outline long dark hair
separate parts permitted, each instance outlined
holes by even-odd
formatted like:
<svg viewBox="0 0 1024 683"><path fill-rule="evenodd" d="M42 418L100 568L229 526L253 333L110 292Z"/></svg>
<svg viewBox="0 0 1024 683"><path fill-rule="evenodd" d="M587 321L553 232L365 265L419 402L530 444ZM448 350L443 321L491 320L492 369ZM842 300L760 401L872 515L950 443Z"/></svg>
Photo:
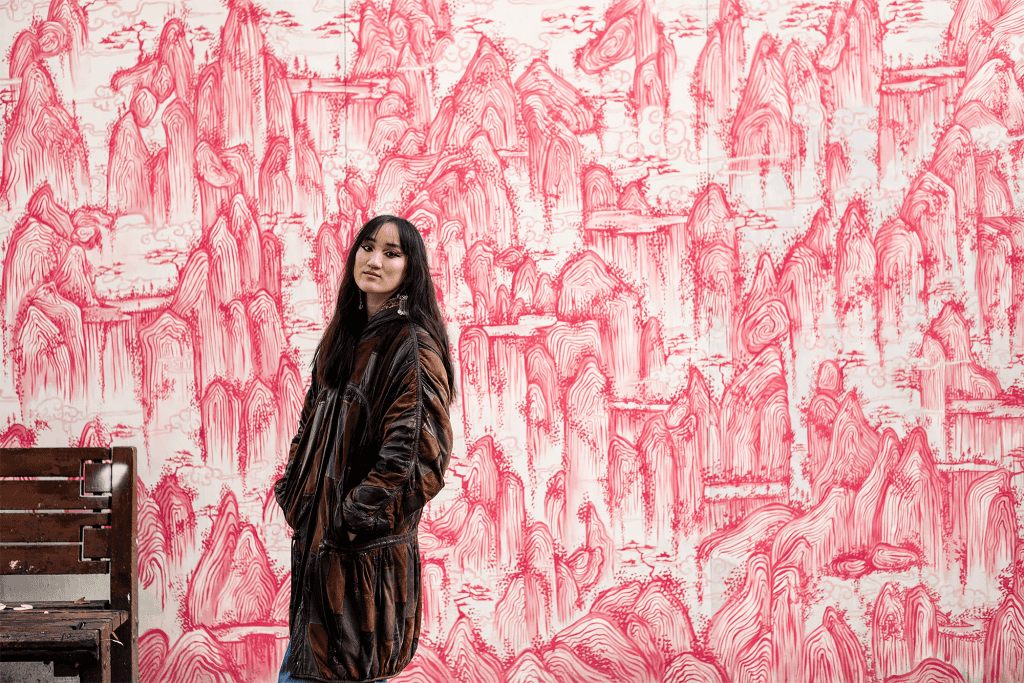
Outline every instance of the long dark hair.
<svg viewBox="0 0 1024 683"><path fill-rule="evenodd" d="M438 345L448 377L449 399L455 398L455 379L448 336L429 268L425 243L418 229L408 220L390 215L379 215L366 222L356 236L349 250L337 297L334 313L318 345L314 362L316 377L322 386L337 387L346 382L352 371L356 348L361 333L367 321L366 311L359 308L360 292L354 277L355 260L358 248L367 239L373 237L382 226L389 223L395 225L399 235L400 247L406 259L405 271L399 291L407 295L404 307L411 321L423 327Z"/></svg>

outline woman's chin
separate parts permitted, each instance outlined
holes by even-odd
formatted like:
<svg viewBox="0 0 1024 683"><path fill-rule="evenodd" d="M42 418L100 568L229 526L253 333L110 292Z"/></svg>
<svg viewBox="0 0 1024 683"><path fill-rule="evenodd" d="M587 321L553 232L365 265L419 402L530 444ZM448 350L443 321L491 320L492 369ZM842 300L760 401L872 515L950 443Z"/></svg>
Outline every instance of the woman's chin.
<svg viewBox="0 0 1024 683"><path fill-rule="evenodd" d="M379 298L383 301L391 296L396 290L385 290L376 283L367 283L358 287L367 295Z"/></svg>

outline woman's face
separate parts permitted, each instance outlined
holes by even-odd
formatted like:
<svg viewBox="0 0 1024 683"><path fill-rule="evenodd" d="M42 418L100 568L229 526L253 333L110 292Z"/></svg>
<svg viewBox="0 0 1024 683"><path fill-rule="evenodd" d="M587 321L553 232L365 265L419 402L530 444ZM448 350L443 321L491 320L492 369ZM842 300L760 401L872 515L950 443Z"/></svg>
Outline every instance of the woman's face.
<svg viewBox="0 0 1024 683"><path fill-rule="evenodd" d="M405 272L407 259L401 248L399 234L396 226L391 223L385 223L371 236L365 239L357 248L354 273L355 281L360 290L366 293L368 304L374 309L395 293L401 285Z"/></svg>

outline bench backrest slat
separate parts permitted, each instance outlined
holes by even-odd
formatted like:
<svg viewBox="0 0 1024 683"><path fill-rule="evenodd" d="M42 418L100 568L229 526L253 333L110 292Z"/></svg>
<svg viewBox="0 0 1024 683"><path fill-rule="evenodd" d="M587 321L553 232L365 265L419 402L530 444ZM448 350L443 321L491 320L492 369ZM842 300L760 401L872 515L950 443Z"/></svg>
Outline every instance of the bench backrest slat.
<svg viewBox="0 0 1024 683"><path fill-rule="evenodd" d="M110 513L83 512L71 513L41 513L29 512L0 514L0 538L5 543L32 543L55 542L77 543L82 541L83 527L105 526L110 524ZM85 555L89 557L109 557L109 555Z"/></svg>
<svg viewBox="0 0 1024 683"><path fill-rule="evenodd" d="M4 565L2 574L53 574L57 575L80 574L109 574L109 563L105 561L85 561L81 559L82 545L74 545L27 545L15 546L18 552L8 554L5 549L3 561Z"/></svg>
<svg viewBox="0 0 1024 683"><path fill-rule="evenodd" d="M90 460L96 461L111 460L111 449L99 448L18 448L16 449L0 449L0 477L38 477L47 476L77 477L82 476L80 462Z"/></svg>
<svg viewBox="0 0 1024 683"><path fill-rule="evenodd" d="M110 497L101 495L82 495L83 480L70 480L18 481L0 481L0 506L6 510L102 510L110 508Z"/></svg>

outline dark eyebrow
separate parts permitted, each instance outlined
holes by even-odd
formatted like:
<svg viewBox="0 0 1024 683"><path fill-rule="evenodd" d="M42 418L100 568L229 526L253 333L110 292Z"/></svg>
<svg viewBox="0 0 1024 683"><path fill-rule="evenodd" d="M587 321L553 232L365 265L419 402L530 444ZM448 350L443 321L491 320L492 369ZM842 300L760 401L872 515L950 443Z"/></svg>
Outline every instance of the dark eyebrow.
<svg viewBox="0 0 1024 683"><path fill-rule="evenodd" d="M385 245L386 247L395 248L401 250L400 244L392 243L386 243ZM371 242L376 243L375 237L366 237L363 242Z"/></svg>

